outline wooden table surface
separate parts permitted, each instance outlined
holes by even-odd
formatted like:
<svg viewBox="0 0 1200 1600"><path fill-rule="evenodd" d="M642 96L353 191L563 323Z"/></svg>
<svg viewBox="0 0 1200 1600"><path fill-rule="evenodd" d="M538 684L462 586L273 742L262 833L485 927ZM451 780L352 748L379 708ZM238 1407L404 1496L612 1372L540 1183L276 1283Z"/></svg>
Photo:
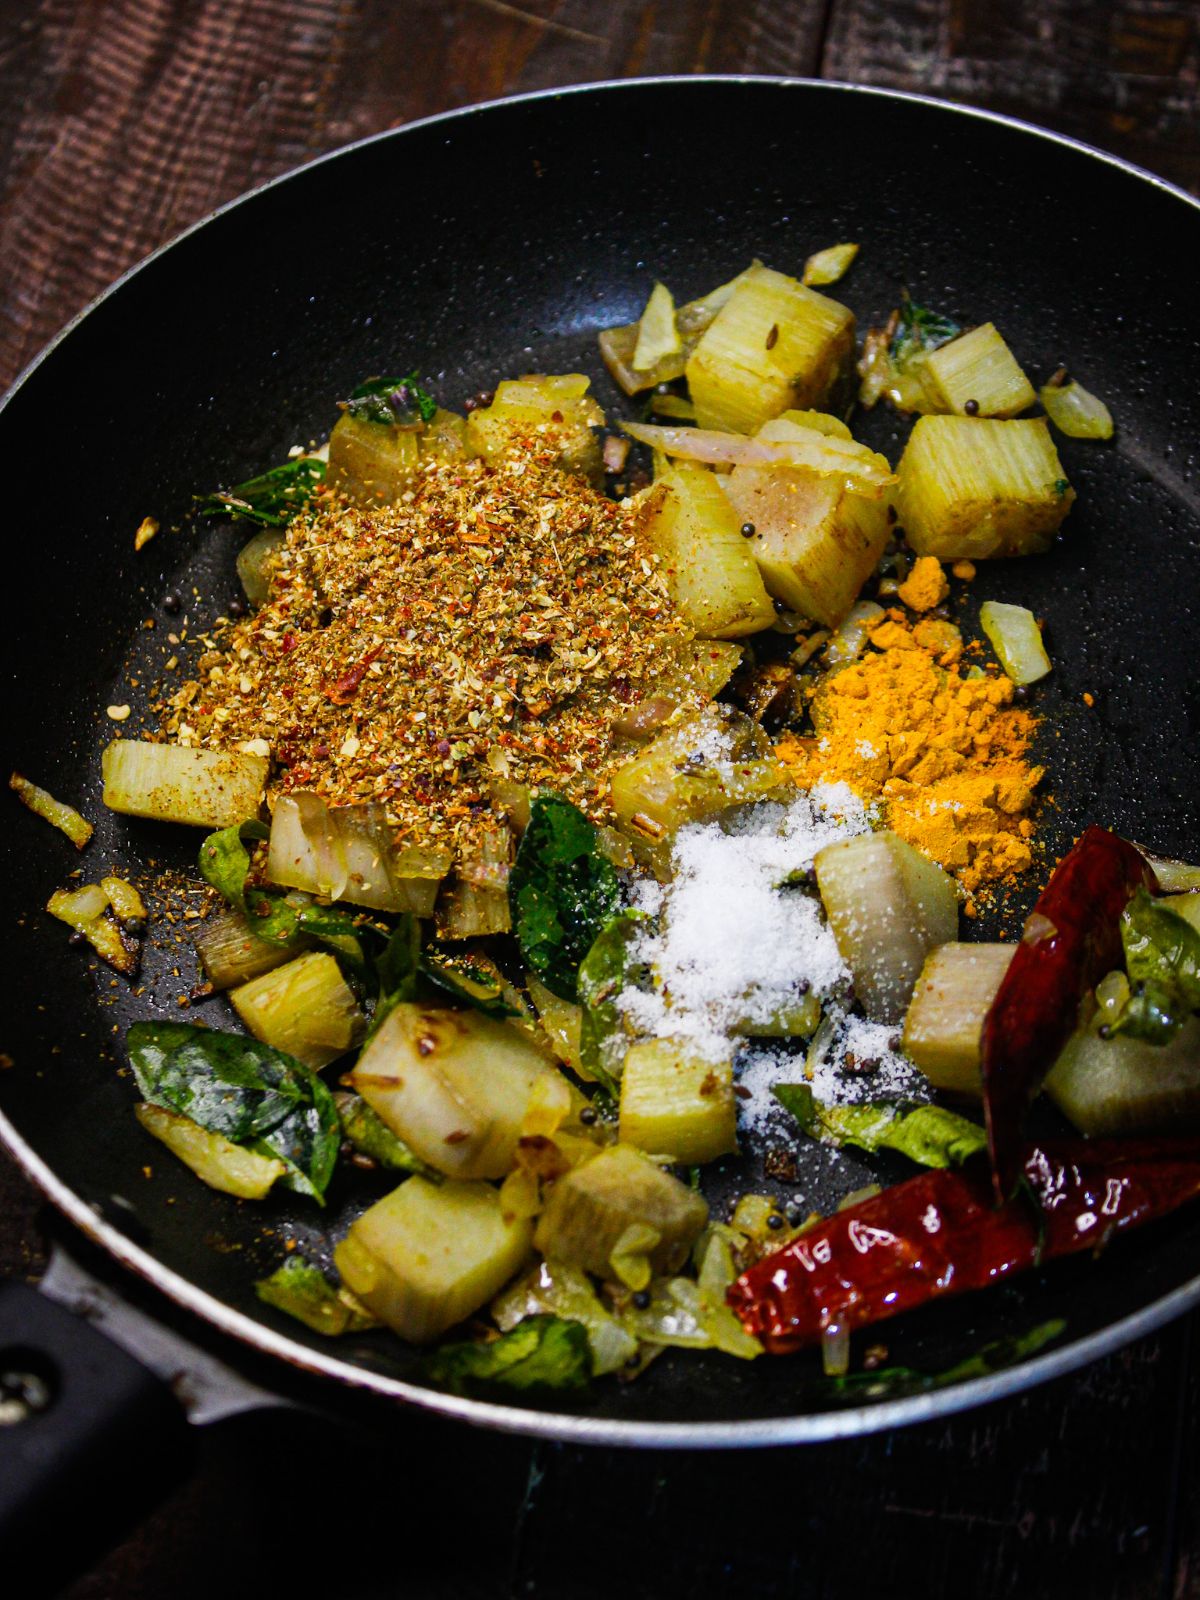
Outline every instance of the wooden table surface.
<svg viewBox="0 0 1200 1600"><path fill-rule="evenodd" d="M261 1415L209 1433L197 1475L147 1527L71 1588L72 1600L206 1600L275 1594L587 1600L620 1590L641 1597L999 1596L1181 1600L1200 1595L1200 1376L1193 1316L1074 1377L950 1422L830 1447L732 1457L594 1453L481 1436L400 1417L391 1436L349 1437L336 1424ZM146 253L239 192L343 143L450 107L571 82L663 73L733 72L817 76L928 92L1012 113L1086 139L1200 193L1200 6L1188 0L538 0L3 0L0 12L0 383L8 383L71 316ZM41 1241L33 1196L8 1165L0 1166L0 1269L35 1272Z"/></svg>

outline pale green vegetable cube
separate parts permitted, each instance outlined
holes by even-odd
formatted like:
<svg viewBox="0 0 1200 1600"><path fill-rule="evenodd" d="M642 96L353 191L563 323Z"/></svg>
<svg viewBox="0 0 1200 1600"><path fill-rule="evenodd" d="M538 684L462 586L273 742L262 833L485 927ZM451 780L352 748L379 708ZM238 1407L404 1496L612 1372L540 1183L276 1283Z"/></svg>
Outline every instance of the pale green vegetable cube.
<svg viewBox="0 0 1200 1600"><path fill-rule="evenodd" d="M394 1008L368 1043L351 1074L353 1087L384 1121L423 1161L448 1176L459 1178L501 1178L512 1169L525 1118L535 1103L541 1112L559 1106L565 1118L571 1107L571 1089L545 1050L528 1035L484 1014L403 1003Z"/></svg>
<svg viewBox="0 0 1200 1600"><path fill-rule="evenodd" d="M612 805L621 827L630 836L640 860L661 875L668 871L673 834L684 823L707 820L735 806L778 792L789 782L786 770L773 758L768 738L753 721L727 708L714 705L669 728L629 762L615 772L611 781Z"/></svg>
<svg viewBox="0 0 1200 1600"><path fill-rule="evenodd" d="M855 992L869 1018L895 1024L903 1019L928 951L957 937L958 897L953 878L889 830L836 842L818 851L814 862L820 894L840 952L851 971Z"/></svg>
<svg viewBox="0 0 1200 1600"><path fill-rule="evenodd" d="M140 1103L134 1107L137 1119L145 1130L160 1141L199 1178L212 1188L244 1199L261 1199L287 1170L284 1162L238 1146L220 1134L206 1129L188 1118L156 1105Z"/></svg>
<svg viewBox="0 0 1200 1600"><path fill-rule="evenodd" d="M342 975L335 958L327 952L310 951L230 991L230 1000L249 1031L263 1042L318 1071L351 1049L362 1039L367 1023L354 995Z"/></svg>
<svg viewBox="0 0 1200 1600"><path fill-rule="evenodd" d="M1036 395L1031 383L997 329L989 322L973 329L926 355L921 367L921 380L930 400L931 409L988 418L1011 418L1035 403Z"/></svg>
<svg viewBox="0 0 1200 1600"><path fill-rule="evenodd" d="M472 451L491 463L501 459L516 441L535 437L554 448L561 469L600 484L603 474L600 446L592 429L604 422L603 411L587 393L590 379L580 374L535 375L498 384L491 405L475 409L467 419L467 440Z"/></svg>
<svg viewBox="0 0 1200 1600"><path fill-rule="evenodd" d="M327 479L330 486L355 504L367 506L393 503L409 487L418 469L420 457L419 430L378 422L344 412L330 434Z"/></svg>
<svg viewBox="0 0 1200 1600"><path fill-rule="evenodd" d="M782 274L761 266L744 274L687 361L686 377L700 427L749 433L790 407L818 407L837 390L853 359L854 315L844 306Z"/></svg>
<svg viewBox="0 0 1200 1600"><path fill-rule="evenodd" d="M620 1139L648 1153L667 1155L681 1164L701 1164L737 1150L735 1101L731 1063L714 1063L691 1053L686 1046L672 1039L653 1039L634 1044L626 1054L620 1087Z"/></svg>
<svg viewBox="0 0 1200 1600"><path fill-rule="evenodd" d="M739 522L753 526L755 535L746 541L768 591L793 611L835 628L851 609L863 584L877 566L890 532L887 496L857 493L839 476L781 464L745 464L735 467L722 484ZM783 417L761 428L758 438L784 442L804 425ZM889 464L880 456L870 458L887 473Z"/></svg>
<svg viewBox="0 0 1200 1600"><path fill-rule="evenodd" d="M602 1277L613 1278L612 1256L634 1227L655 1232L658 1241L643 1251L653 1273L677 1272L708 1219L708 1207L702 1196L677 1180L631 1146L620 1143L605 1150L560 1178L551 1190L537 1224L534 1244L547 1259L569 1262Z"/></svg>
<svg viewBox="0 0 1200 1600"><path fill-rule="evenodd" d="M898 468L896 509L910 544L919 555L932 555L944 560L993 558L1038 553L1048 549L1075 499L1043 418L1005 420L932 414L917 419Z"/></svg>
<svg viewBox="0 0 1200 1600"><path fill-rule="evenodd" d="M269 769L268 758L239 751L222 751L130 740L111 741L103 753L104 803L111 809L125 814L216 829L235 825L259 815Z"/></svg>
<svg viewBox="0 0 1200 1600"><path fill-rule="evenodd" d="M360 1216L334 1252L334 1262L346 1286L379 1318L411 1343L427 1343L480 1308L523 1266L529 1255L531 1224L526 1220L504 1217L498 1191L485 1183L449 1182L436 1186L415 1175Z"/></svg>
<svg viewBox="0 0 1200 1600"><path fill-rule="evenodd" d="M982 630L992 644L1007 676L1018 686L1038 681L1051 671L1052 665L1044 646L1036 618L1028 608L988 600L981 605L980 620Z"/></svg>
<svg viewBox="0 0 1200 1600"><path fill-rule="evenodd" d="M980 1071L983 1024L1016 948L1013 944L948 942L933 949L926 958L905 1018L902 1049L935 1087L953 1093L976 1096L981 1093Z"/></svg>
<svg viewBox="0 0 1200 1600"><path fill-rule="evenodd" d="M1166 1044L1158 1045L1121 1034L1105 1039L1098 1034L1104 1013L1098 1012L1087 1026L1075 1031L1046 1079L1046 1092L1080 1132L1090 1137L1166 1133L1188 1133L1200 1130L1200 1018L1192 1016Z"/></svg>
<svg viewBox="0 0 1200 1600"><path fill-rule="evenodd" d="M285 964L307 945L307 941L297 941L292 945L283 945L257 937L246 917L236 910L225 909L210 917L195 935L195 947L206 976L214 991L245 983Z"/></svg>
<svg viewBox="0 0 1200 1600"><path fill-rule="evenodd" d="M671 597L684 619L701 638L732 639L763 630L774 622L775 613L748 541L740 531L739 521L715 475L703 466L683 461L674 463L658 476L656 487L648 491L643 529L650 545L658 554Z"/></svg>

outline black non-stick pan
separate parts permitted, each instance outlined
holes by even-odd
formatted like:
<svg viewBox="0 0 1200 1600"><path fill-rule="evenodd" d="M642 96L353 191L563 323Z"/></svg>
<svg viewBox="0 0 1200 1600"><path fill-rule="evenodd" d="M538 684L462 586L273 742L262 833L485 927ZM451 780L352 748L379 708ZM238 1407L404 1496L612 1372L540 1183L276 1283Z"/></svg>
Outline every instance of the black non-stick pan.
<svg viewBox="0 0 1200 1600"><path fill-rule="evenodd" d="M153 698L169 633L193 640L235 597L238 530L188 519L193 494L242 479L329 430L334 401L367 373L417 367L450 407L522 370L590 371L602 401L620 410L594 349L597 329L636 317L656 277L686 300L727 279L755 257L790 272L822 245L858 240L861 256L838 291L866 326L885 317L902 291L967 323L993 319L1037 380L1064 362L1109 403L1118 421L1114 443L1059 443L1078 502L1050 555L983 567L973 594L1028 604L1044 619L1055 671L1040 695L1047 798L1040 835L1048 864L1085 823L1096 820L1171 856L1200 853L1196 572L1200 540L1200 330L1195 285L1200 209L1183 194L1116 161L1015 123L922 100L824 84L695 79L628 83L514 100L417 124L319 162L222 211L118 284L31 368L0 412L9 579L3 639L7 761L98 822L85 857L13 801L5 813L3 967L7 992L0 1102L17 1157L71 1219L133 1271L255 1350L344 1384L492 1426L605 1444L747 1445L824 1439L962 1408L1073 1368L1160 1324L1200 1298L1200 1206L1086 1259L888 1325L891 1362L936 1374L990 1341L1066 1319L1058 1340L1025 1364L941 1389L848 1400L822 1381L814 1358L736 1360L673 1352L631 1384L603 1383L584 1396L508 1407L436 1393L423 1382L413 1354L387 1335L329 1344L259 1303L251 1285L281 1260L287 1239L320 1258L379 1184L338 1181L324 1213L295 1197L244 1205L204 1189L139 1131L120 1036L135 1017L178 1016L192 976L183 928L159 923L138 991L96 970L39 908L73 870L189 869L199 836L107 815L99 801L99 751L116 730L104 708ZM844 1160L835 1168L816 1146L781 1190L821 1209L880 1170ZM862 424L867 438L896 456L906 425L880 411ZM164 531L135 555L133 532L148 514ZM1014 925L1034 893L1031 889L983 932ZM716 1204L747 1177L715 1175ZM203 1013L222 1026L224 1000Z"/></svg>

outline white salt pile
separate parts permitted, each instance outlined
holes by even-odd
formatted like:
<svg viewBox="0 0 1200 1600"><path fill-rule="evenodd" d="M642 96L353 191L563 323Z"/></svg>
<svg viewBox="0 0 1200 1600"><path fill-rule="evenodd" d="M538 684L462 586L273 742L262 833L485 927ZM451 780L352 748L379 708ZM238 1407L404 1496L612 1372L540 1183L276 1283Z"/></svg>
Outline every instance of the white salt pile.
<svg viewBox="0 0 1200 1600"><path fill-rule="evenodd" d="M894 1029L849 1016L845 1000L850 975L816 898L796 886L824 845L870 830L863 804L845 784L817 786L785 806L759 804L724 828L716 823L688 826L678 832L673 856L674 876L668 885L642 882L635 903L655 917L630 953L654 973L653 989L626 988L619 1002L629 1025L640 1034L674 1037L711 1061L729 1060L742 1035L767 1031L773 1019L795 1011L809 994L823 1001L827 1021L808 1065L792 1051L762 1049L748 1062L741 1079L743 1124L762 1125L778 1106L770 1092L771 1082L809 1081L821 1102L890 1097L920 1078L894 1049Z"/></svg>

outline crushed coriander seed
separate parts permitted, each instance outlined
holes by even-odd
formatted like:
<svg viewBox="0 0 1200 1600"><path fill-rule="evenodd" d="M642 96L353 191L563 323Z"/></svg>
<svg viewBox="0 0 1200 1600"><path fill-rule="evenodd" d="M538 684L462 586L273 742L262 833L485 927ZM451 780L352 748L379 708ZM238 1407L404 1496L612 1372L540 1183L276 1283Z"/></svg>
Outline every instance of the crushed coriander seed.
<svg viewBox="0 0 1200 1600"><path fill-rule="evenodd" d="M400 843L471 853L488 826L495 781L555 788L599 820L607 818L608 776L627 756L614 749L610 723L664 671L675 647L687 646L694 635L674 610L636 504L617 504L556 467L551 441L532 435L498 461L429 461L399 503L367 508L347 505L327 492L315 498L313 512L291 522L266 602L253 615L225 622L198 663L199 677L171 695L160 736L232 749L262 739L272 753L271 795L311 790L333 806L382 800Z"/></svg>

